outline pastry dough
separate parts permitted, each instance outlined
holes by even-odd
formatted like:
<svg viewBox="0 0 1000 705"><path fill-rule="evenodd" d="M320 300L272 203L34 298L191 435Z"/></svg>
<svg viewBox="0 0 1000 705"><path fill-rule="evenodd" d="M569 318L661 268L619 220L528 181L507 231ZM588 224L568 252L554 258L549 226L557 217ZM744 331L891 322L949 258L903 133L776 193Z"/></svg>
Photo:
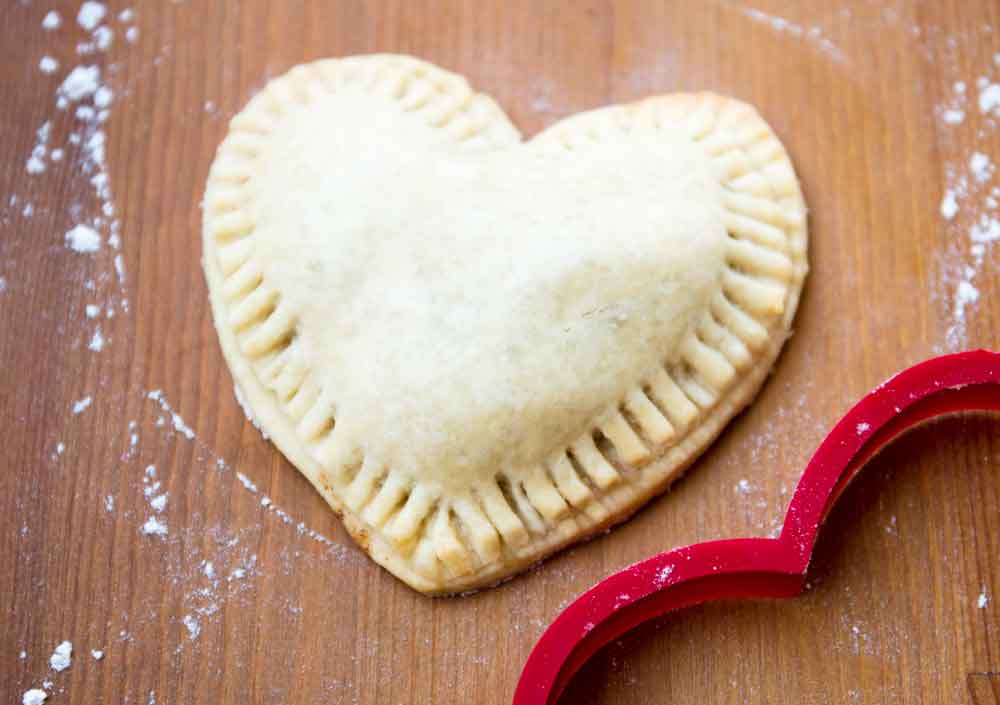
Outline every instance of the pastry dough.
<svg viewBox="0 0 1000 705"><path fill-rule="evenodd" d="M805 208L794 172L780 142L750 106L712 94L669 95L572 116L525 142L492 99L472 92L462 78L411 57L378 55L321 61L299 67L268 84L233 120L210 171L204 202L204 263L217 330L235 381L265 432L317 488L366 551L398 577L424 593L451 593L495 583L553 552L626 517L688 466L757 390L786 338L807 267Z"/></svg>

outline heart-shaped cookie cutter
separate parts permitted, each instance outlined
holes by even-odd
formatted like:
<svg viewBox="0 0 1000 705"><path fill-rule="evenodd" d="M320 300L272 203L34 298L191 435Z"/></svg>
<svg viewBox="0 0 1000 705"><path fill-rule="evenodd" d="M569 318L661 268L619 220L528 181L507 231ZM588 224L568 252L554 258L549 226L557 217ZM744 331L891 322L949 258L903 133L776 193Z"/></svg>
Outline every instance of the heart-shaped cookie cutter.
<svg viewBox="0 0 1000 705"><path fill-rule="evenodd" d="M854 476L884 446L915 425L939 416L966 411L1000 411L1000 353L977 349L930 359L900 372L865 396L838 422L813 455L799 481L777 538L738 538L699 543L658 554L615 573L590 589L559 614L536 644L525 665L514 695L514 705L554 705L572 676L600 648L641 623L677 609L722 599L758 597L789 597L802 593L817 534L829 511Z"/></svg>

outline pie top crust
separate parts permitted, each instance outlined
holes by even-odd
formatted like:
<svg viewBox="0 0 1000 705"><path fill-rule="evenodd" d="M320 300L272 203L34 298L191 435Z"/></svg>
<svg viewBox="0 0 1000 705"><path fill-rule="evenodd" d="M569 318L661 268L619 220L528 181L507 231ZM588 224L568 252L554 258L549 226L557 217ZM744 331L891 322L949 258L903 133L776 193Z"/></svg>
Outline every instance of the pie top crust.
<svg viewBox="0 0 1000 705"><path fill-rule="evenodd" d="M236 116L211 168L204 203L204 262L217 330L235 381L266 432L341 516L354 537L381 564L416 589L430 593L457 592L497 582L561 547L626 517L683 470L755 393L786 338L807 267L805 209L796 177L781 144L752 107L712 94L677 94L587 112L558 123L526 142L490 98L472 92L462 78L411 57L377 55L314 62L274 80Z"/></svg>

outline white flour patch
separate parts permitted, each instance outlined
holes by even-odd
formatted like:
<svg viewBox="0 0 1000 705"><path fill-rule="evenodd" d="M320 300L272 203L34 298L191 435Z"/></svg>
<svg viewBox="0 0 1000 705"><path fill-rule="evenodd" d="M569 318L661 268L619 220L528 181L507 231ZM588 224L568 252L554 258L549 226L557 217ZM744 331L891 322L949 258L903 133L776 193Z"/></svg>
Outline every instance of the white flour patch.
<svg viewBox="0 0 1000 705"><path fill-rule="evenodd" d="M105 497L104 502L105 509L108 513L112 513L114 511L115 505L114 497L110 494Z"/></svg>
<svg viewBox="0 0 1000 705"><path fill-rule="evenodd" d="M59 69L59 62L51 56L45 55L39 60L39 69L46 74L52 74Z"/></svg>
<svg viewBox="0 0 1000 705"><path fill-rule="evenodd" d="M107 51L110 47L113 41L113 30L105 26L98 26L93 33L93 43L96 49L102 51Z"/></svg>
<svg viewBox="0 0 1000 705"><path fill-rule="evenodd" d="M866 422L861 422L856 425L856 434L860 436L867 432L871 429L871 425Z"/></svg>
<svg viewBox="0 0 1000 705"><path fill-rule="evenodd" d="M36 142L25 164L25 170L30 175L38 175L44 173L47 167L44 161L48 151L47 147L51 130L51 121L46 121L40 126L36 132Z"/></svg>
<svg viewBox="0 0 1000 705"><path fill-rule="evenodd" d="M100 250L101 246L101 238L99 233L92 227L82 224L78 224L65 233L65 240L68 247L75 252L83 254L96 252Z"/></svg>
<svg viewBox="0 0 1000 705"><path fill-rule="evenodd" d="M258 489L255 483L252 482L246 475L241 472L237 471L236 475L241 484L248 490L255 494L258 493Z"/></svg>
<svg viewBox="0 0 1000 705"><path fill-rule="evenodd" d="M155 512L159 513L163 512L166 506L168 497L167 493L163 493L153 498L149 501L150 506Z"/></svg>
<svg viewBox="0 0 1000 705"><path fill-rule="evenodd" d="M937 106L937 111L940 116L943 123L950 126L954 126L962 124L965 120L966 114L965 110L966 98L966 86L964 82L957 82L952 86L953 94L946 103Z"/></svg>
<svg viewBox="0 0 1000 705"><path fill-rule="evenodd" d="M971 156L969 166L970 170L977 182L984 183L990 180L995 170L995 166L988 155L980 152L976 152Z"/></svg>
<svg viewBox="0 0 1000 705"><path fill-rule="evenodd" d="M51 31L57 29L61 26L62 22L61 16L58 12L53 10L48 12L43 19L41 24L43 29Z"/></svg>
<svg viewBox="0 0 1000 705"><path fill-rule="evenodd" d="M1000 83L989 83L981 86L978 100L979 112L985 115L988 114L996 117L1000 117Z"/></svg>
<svg viewBox="0 0 1000 705"><path fill-rule="evenodd" d="M192 615L184 615L182 621L188 632L188 635L191 640L197 639L201 631L201 625L198 619Z"/></svg>
<svg viewBox="0 0 1000 705"><path fill-rule="evenodd" d="M100 326L98 326L95 331L88 345L88 349L95 352L100 352L104 349L105 341L101 331Z"/></svg>
<svg viewBox="0 0 1000 705"><path fill-rule="evenodd" d="M977 609L984 609L988 606L989 598L985 587L984 586L977 599Z"/></svg>
<svg viewBox="0 0 1000 705"><path fill-rule="evenodd" d="M952 220L959 211L955 192L949 189L945 193L940 206L940 214L947 220Z"/></svg>
<svg viewBox="0 0 1000 705"><path fill-rule="evenodd" d="M99 661L104 658L104 652L101 650L91 650L91 655L94 660Z"/></svg>
<svg viewBox="0 0 1000 705"><path fill-rule="evenodd" d="M69 102L76 102L94 94L100 86L100 68L96 65L89 66L77 66L69 73L58 89L59 97Z"/></svg>
<svg viewBox="0 0 1000 705"><path fill-rule="evenodd" d="M93 102L96 108L101 109L107 108L111 105L113 98L113 93L111 89L103 85L94 92Z"/></svg>
<svg viewBox="0 0 1000 705"><path fill-rule="evenodd" d="M103 19L106 13L107 9L105 5L101 3L88 0L81 5L77 18L77 22L84 30L91 31L95 29Z"/></svg>
<svg viewBox="0 0 1000 705"><path fill-rule="evenodd" d="M815 25L807 28L802 25L790 21L784 18L761 11L754 8L740 7L739 9L743 14L756 22L770 26L775 32L806 40L830 58L839 63L846 63L847 59L843 51L824 35L822 29Z"/></svg>
<svg viewBox="0 0 1000 705"><path fill-rule="evenodd" d="M954 108L943 110L941 114L942 120L945 124L952 125L959 125L963 123L965 118L965 111L961 109Z"/></svg>
<svg viewBox="0 0 1000 705"><path fill-rule="evenodd" d="M674 571L674 565L667 565L660 569L657 573L654 580L655 584L658 588L663 587L667 582Z"/></svg>
<svg viewBox="0 0 1000 705"><path fill-rule="evenodd" d="M73 647L71 642L67 641L62 641L55 649L49 660L51 668L57 672L61 672L71 665Z"/></svg>
<svg viewBox="0 0 1000 705"><path fill-rule="evenodd" d="M972 253L976 254L975 246L995 242L1000 240L1000 219L994 215L986 214L982 214L970 230L970 239L974 243Z"/></svg>
<svg viewBox="0 0 1000 705"><path fill-rule="evenodd" d="M72 414L79 414L86 410L90 406L92 402L92 396L87 396L73 403L72 410Z"/></svg>
<svg viewBox="0 0 1000 705"><path fill-rule="evenodd" d="M47 699L48 695L45 691L37 688L33 688L24 692L22 696L22 705L43 705Z"/></svg>
<svg viewBox="0 0 1000 705"><path fill-rule="evenodd" d="M140 529L141 533L148 536L166 536L168 533L168 529L167 525L155 517L149 517Z"/></svg>

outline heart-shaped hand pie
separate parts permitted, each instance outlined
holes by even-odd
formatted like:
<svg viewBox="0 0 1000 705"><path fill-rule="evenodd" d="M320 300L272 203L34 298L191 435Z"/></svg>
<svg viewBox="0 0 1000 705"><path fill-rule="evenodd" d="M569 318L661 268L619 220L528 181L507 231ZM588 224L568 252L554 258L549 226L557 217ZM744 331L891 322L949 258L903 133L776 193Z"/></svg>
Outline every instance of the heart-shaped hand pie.
<svg viewBox="0 0 1000 705"><path fill-rule="evenodd" d="M265 431L342 517L349 531L373 558L417 590L432 593L456 592L497 582L564 546L622 520L676 477L755 394L787 336L807 267L805 208L793 169L780 142L750 106L711 94L663 96L574 116L525 142L497 106L458 77L419 60L399 56L366 56L301 65L271 83L234 118L209 174L204 206L204 265L221 346L239 388Z"/></svg>

